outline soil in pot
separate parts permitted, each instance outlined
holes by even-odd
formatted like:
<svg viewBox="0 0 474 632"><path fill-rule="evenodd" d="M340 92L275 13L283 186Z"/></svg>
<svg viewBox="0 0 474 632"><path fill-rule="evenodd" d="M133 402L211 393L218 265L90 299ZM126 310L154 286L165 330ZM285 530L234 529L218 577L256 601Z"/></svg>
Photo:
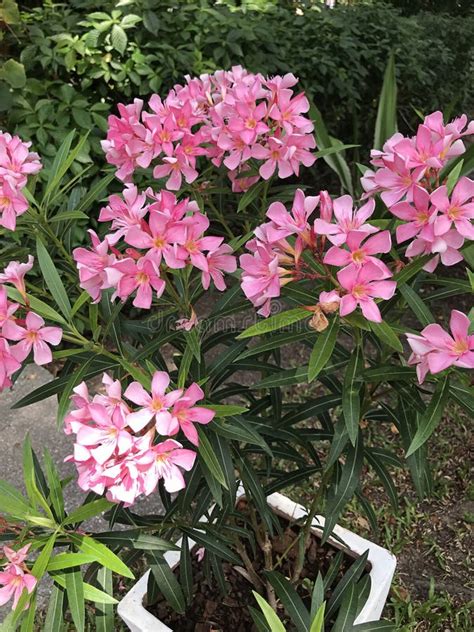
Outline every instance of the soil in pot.
<svg viewBox="0 0 474 632"><path fill-rule="evenodd" d="M192 559L193 583L193 597L192 601L184 614L178 614L170 608L165 599L161 597L153 604L146 607L152 614L173 630L181 632L250 632L256 631L248 606L252 606L258 610L258 606L252 593L255 587L246 576L245 570L227 562L220 563L226 587L226 594L221 591L215 579L209 580L210 573L205 571L210 560L199 561L193 550ZM306 553L305 564L297 590L306 606L310 607L312 586L319 570L324 578L330 572L334 572L333 588L355 560L350 554L339 551L328 543L322 546L319 537L312 535ZM285 555L280 565L275 569L287 577L292 575L297 553L297 545L291 546L298 536L299 526L290 523L287 519L279 517L283 534L274 536L271 540L275 562ZM256 556L248 546L247 552L259 577L264 577L264 560L262 551L257 547ZM278 616L285 622L285 613L282 609ZM331 595L331 588L325 593L328 600ZM179 565L174 572L179 579ZM245 510L240 502L240 511ZM370 573L370 564L365 572ZM260 591L266 599L265 592Z"/></svg>

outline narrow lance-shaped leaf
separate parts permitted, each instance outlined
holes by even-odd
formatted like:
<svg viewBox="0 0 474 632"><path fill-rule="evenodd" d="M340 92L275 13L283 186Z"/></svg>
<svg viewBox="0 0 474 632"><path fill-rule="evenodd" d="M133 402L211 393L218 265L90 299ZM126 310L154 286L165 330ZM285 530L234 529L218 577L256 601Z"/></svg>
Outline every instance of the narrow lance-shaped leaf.
<svg viewBox="0 0 474 632"><path fill-rule="evenodd" d="M429 438L434 431L441 419L449 394L449 377L447 374L444 379L439 382L431 399L430 403L420 421L418 430L407 452L406 456L408 457L418 450Z"/></svg>
<svg viewBox="0 0 474 632"><path fill-rule="evenodd" d="M60 310L67 319L70 317L71 307L67 293L62 282L59 274L46 248L40 238L38 238L36 243L38 260L45 282Z"/></svg>
<svg viewBox="0 0 474 632"><path fill-rule="evenodd" d="M286 632L285 628L275 612L265 599L260 595L254 591L252 591L254 596L257 601L270 628L271 632Z"/></svg>
<svg viewBox="0 0 474 632"><path fill-rule="evenodd" d="M394 56L392 52L389 58L385 73L379 101L375 128L374 145L374 149L382 149L384 142L397 131L396 109L397 97L396 73Z"/></svg>
<svg viewBox="0 0 474 632"><path fill-rule="evenodd" d="M363 355L361 346L357 345L350 359L345 372L343 385L342 404L344 418L348 434L352 444L355 445L357 438L359 428L360 416L360 392L362 385L361 373L364 367Z"/></svg>
<svg viewBox="0 0 474 632"><path fill-rule="evenodd" d="M326 330L319 334L316 341L311 354L308 366L308 381L311 382L316 378L327 363L333 353L339 329L339 321L338 317L334 317L330 321Z"/></svg>
<svg viewBox="0 0 474 632"><path fill-rule="evenodd" d="M307 632L309 625L309 614L300 597L290 582L282 575L275 571L264 573L273 587L278 597L281 601L292 621L296 627L300 632Z"/></svg>
<svg viewBox="0 0 474 632"><path fill-rule="evenodd" d="M267 333L276 330L281 329L306 318L310 317L311 313L307 310L303 308L297 308L285 311L258 322L245 330L236 338L242 339Z"/></svg>

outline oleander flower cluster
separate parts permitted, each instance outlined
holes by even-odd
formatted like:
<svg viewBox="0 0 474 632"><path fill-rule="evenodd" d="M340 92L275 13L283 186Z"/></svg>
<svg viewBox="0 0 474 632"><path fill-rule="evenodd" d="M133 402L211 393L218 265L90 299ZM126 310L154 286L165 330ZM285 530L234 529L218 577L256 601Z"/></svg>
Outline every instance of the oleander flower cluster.
<svg viewBox="0 0 474 632"><path fill-rule="evenodd" d="M55 346L59 344L62 338L62 329L58 327L45 326L45 322L42 317L29 309L25 285L25 275L33 268L34 258L30 255L27 263L21 263L17 261L11 261L0 275L0 392L12 384L12 376L20 369L22 364L32 352L34 362L38 365L44 365L52 361L52 353L50 345ZM13 285L24 299L27 307L23 308L20 304L9 300L7 290L7 285Z"/></svg>
<svg viewBox="0 0 474 632"><path fill-rule="evenodd" d="M15 231L17 218L28 210L28 202L22 190L26 187L28 176L38 173L42 167L38 154L28 151L32 143L23 141L17 136L13 136L8 133L0 131L0 225L9 230Z"/></svg>
<svg viewBox="0 0 474 632"><path fill-rule="evenodd" d="M67 460L74 462L79 474L78 483L82 490L103 494L112 502L121 502L128 506L132 505L138 496L152 494L161 479L167 492L176 492L186 487L182 471L191 471L196 458L196 452L174 439L180 432L194 446L199 446L199 437L195 424L208 424L216 414L211 409L195 405L205 397L202 389L194 382L186 390L180 389L169 390L170 378L166 372L156 371L153 376L150 393L139 382L131 382L122 395L121 382L104 373L103 380L105 392L90 397L87 386L84 382L76 387L72 399L74 407L65 420L65 433L75 435L74 453Z"/></svg>
<svg viewBox="0 0 474 632"><path fill-rule="evenodd" d="M289 282L304 279L314 280L315 284L322 281L328 286L328 291L323 291L312 321L317 330L328 325L324 315L338 310L342 316L350 314L359 306L367 320L380 322L382 318L375 299L389 300L395 292L396 283L390 279L392 273L380 256L390 251L391 239L389 231L382 231L367 222L374 211L375 203L372 199L355 211L352 198L346 194L332 201L326 191L317 196L305 196L302 190L297 190L290 213L281 202L272 202L266 214L270 221L263 224L254 231L255 237L245 245L250 252L241 256L240 263L242 270L242 290L264 317L271 313L271 301L280 295L281 288ZM332 272L333 266L338 268L335 278ZM319 205L319 217L314 217L315 211ZM327 241L333 245L326 250Z"/></svg>
<svg viewBox="0 0 474 632"><path fill-rule="evenodd" d="M199 174L199 156L209 160L217 167L223 164L227 169L235 191L243 191L261 178L267 180L277 171L280 179L299 174L300 165L311 166L316 159L312 152L316 145L313 133L313 124L305 114L310 110L309 102L303 93L295 94L294 87L299 80L291 74L266 78L237 66L230 71L219 71L196 78L186 77L185 85L176 85L164 99L155 93L148 102L149 110L145 110L143 101L139 99L128 105L118 105L120 116L110 115L107 138L102 144L108 162L117 167L117 178L129 183L136 169L153 166L153 177L166 179L166 189L179 190L184 179L187 184L194 182Z"/></svg>
<svg viewBox="0 0 474 632"><path fill-rule="evenodd" d="M452 310L450 320L451 335L438 324L430 324L421 331L420 335L406 334L412 353L408 361L409 365L415 365L419 382L424 383L427 373L436 374L452 366L470 369L474 369L474 334L469 334L470 322L469 317L457 310Z"/></svg>
<svg viewBox="0 0 474 632"><path fill-rule="evenodd" d="M200 212L197 203L186 198L179 201L173 193L165 190L155 193L150 189L140 193L135 185L127 185L122 196L114 195L110 196L108 205L101 209L99 222L111 222L110 231L102 241L94 231L89 231L93 248L76 248L73 253L79 272L80 284L91 296L94 302L99 302L103 289L114 288L112 300L118 298L123 301L134 293L133 306L150 310L154 294L158 299L165 290L167 282L164 277L167 269L176 270L191 266L199 270L203 288L207 290L212 280L218 290L225 290L224 273L235 272L237 265L231 249L222 237L205 235L210 223L208 218Z"/></svg>
<svg viewBox="0 0 474 632"><path fill-rule="evenodd" d="M434 271L440 261L444 266L451 266L461 261L463 256L460 250L466 239L474 240L474 228L471 221L474 217L474 181L466 177L460 178L452 190L448 190L447 181L441 181L443 169L449 160L463 154L466 148L462 138L474 133L474 121L468 121L465 115L444 125L442 112L434 112L426 117L414 137L405 137L399 133L394 134L385 144L382 151L373 150L371 163L376 169L366 171L361 181L368 197L378 194L394 216L405 222L396 228L397 243L410 242L404 254L410 258L422 255L435 255L428 260L424 269L430 272Z"/></svg>
<svg viewBox="0 0 474 632"><path fill-rule="evenodd" d="M35 588L37 583L37 579L30 571L25 562L30 548L29 544L16 551L8 546L3 546L3 552L6 562L0 573L0 606L4 605L13 598L12 609L15 609L24 590L30 595Z"/></svg>

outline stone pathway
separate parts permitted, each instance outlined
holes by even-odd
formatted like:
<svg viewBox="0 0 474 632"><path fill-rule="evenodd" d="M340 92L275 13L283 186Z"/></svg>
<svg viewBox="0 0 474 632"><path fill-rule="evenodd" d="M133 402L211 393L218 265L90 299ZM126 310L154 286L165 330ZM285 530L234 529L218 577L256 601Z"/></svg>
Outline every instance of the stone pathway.
<svg viewBox="0 0 474 632"><path fill-rule="evenodd" d="M0 478L24 491L22 464L22 449L24 439L29 432L33 448L41 459L45 447L47 447L62 476L75 476L75 469L72 464L64 463L64 458L72 452L73 437L65 435L62 429L58 427L56 422L57 398L52 397L23 408L12 410L10 406L30 392L53 379L49 371L29 364L12 389L0 393ZM86 494L72 481L65 489L65 499L66 509L76 508L82 504ZM153 495L133 508L138 513L160 513L162 509L158 494ZM46 605L49 597L49 585L39 587L39 605ZM106 530L108 524L99 518L91 524L90 529ZM10 610L9 604L0 608L0 623Z"/></svg>

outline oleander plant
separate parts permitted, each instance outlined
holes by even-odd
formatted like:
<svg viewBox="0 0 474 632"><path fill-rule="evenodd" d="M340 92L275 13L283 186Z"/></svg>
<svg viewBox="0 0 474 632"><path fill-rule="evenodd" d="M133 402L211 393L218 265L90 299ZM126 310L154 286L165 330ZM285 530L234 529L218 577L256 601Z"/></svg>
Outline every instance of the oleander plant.
<svg viewBox="0 0 474 632"><path fill-rule="evenodd" d="M312 581L305 569L314 516L324 514L323 544L330 537L348 502L355 497L372 525L375 515L362 487L368 467L379 477L391 502L398 496L389 469L407 466L419 496L431 493L429 450L449 400L473 414L474 402L469 370L474 368L474 338L468 301L474 285L474 182L473 123L464 115L447 122L440 111L425 116L412 137L396 133L394 69L390 61L384 81L370 166L360 165L360 185L349 182L346 158L349 147L330 137L319 114L291 74L269 77L237 67L186 79L167 94L121 104L110 118L102 147L110 168L91 189L81 188L81 172L70 172L87 139L70 131L47 169L29 143L5 131L0 133L0 390L11 388L29 363L53 368L50 381L14 403L19 408L56 395L59 430L69 435L74 478L47 451L37 455L28 436L24 444L24 492L0 481L0 604L13 607L1 630L53 630L115 630L114 607L123 577L133 579L144 565L150 569L148 604L164 597L170 609L185 614L193 601L193 569L198 562L218 595L228 592L227 568L236 567L255 595L249 606L255 630L349 630L367 594L366 556L354 562L335 589L319 575ZM297 486L310 490L312 501L285 551L273 545L283 526L267 505L266 496ZM303 174L318 159L325 160L341 181L334 196ZM46 616L36 607L38 586L47 574L53 582ZM82 505L65 510L65 486L77 484L84 493ZM163 557L181 538L181 572L174 574ZM160 515L143 513L140 500L151 495L160 497ZM382 427L396 427L393 452L379 445ZM100 515L105 521L101 531L87 521Z"/></svg>

